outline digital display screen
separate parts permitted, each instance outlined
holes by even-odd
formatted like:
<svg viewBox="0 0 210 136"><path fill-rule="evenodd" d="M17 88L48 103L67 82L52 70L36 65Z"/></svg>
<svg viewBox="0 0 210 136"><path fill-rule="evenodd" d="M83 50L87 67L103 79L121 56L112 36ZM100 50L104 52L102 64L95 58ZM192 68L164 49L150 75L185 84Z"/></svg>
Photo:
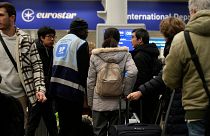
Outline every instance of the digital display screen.
<svg viewBox="0 0 210 136"><path fill-rule="evenodd" d="M149 43L155 43L158 48L159 49L163 49L165 46L165 39L164 38L156 37L151 37L149 41Z"/></svg>
<svg viewBox="0 0 210 136"><path fill-rule="evenodd" d="M134 29L119 29L120 35L119 47L120 46L127 46L129 49L129 51L132 51L133 49L131 41L132 35L132 30Z"/></svg>
<svg viewBox="0 0 210 136"><path fill-rule="evenodd" d="M97 24L96 35L96 46L97 48L101 48L102 46L102 44L104 40L104 33L107 28L111 28L113 27L118 29L120 33L120 37L119 46L127 46L129 49L129 51L133 50L133 49L131 41L132 35L132 31L133 29L142 28L146 29L146 28L145 24Z"/></svg>
<svg viewBox="0 0 210 136"><path fill-rule="evenodd" d="M150 41L148 42L152 43L155 43L160 52L159 58L164 58L163 54L164 52L165 43L165 39L160 37L150 37Z"/></svg>
<svg viewBox="0 0 210 136"><path fill-rule="evenodd" d="M126 46L130 49L128 50L131 51L134 49L131 42L132 36L132 30L134 29L119 29L120 35L119 47L120 46ZM160 37L151 37L149 41L149 43L155 43L158 48L160 49L165 47L165 39Z"/></svg>

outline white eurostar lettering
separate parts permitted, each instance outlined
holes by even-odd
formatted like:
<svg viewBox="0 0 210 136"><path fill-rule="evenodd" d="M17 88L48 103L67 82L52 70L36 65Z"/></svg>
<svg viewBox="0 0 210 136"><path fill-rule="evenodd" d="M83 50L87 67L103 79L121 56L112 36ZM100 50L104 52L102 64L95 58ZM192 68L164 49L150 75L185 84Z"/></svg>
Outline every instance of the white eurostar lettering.
<svg viewBox="0 0 210 136"><path fill-rule="evenodd" d="M60 13L53 12L53 13L42 12L38 12L36 15L36 18L43 19L50 19L48 18L57 19L73 19L76 15L77 17L77 13L70 13L66 12Z"/></svg>

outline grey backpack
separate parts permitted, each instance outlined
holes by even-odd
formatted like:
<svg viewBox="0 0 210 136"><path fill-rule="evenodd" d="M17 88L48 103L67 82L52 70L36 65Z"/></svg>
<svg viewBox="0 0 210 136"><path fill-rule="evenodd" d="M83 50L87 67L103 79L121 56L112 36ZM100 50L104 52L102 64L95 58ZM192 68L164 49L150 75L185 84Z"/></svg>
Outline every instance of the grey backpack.
<svg viewBox="0 0 210 136"><path fill-rule="evenodd" d="M121 70L118 63L111 61L107 62L105 62L100 68L97 74L97 78L95 90L96 92L99 96L108 97L114 97L122 95L123 91L123 79L124 71Z"/></svg>

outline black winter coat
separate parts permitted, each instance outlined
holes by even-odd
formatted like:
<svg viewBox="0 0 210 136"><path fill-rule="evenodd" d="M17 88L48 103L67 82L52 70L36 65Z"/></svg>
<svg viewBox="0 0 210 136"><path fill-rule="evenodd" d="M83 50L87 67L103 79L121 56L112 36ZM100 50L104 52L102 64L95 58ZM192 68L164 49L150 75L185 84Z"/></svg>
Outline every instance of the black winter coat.
<svg viewBox="0 0 210 136"><path fill-rule="evenodd" d="M153 77L153 67L154 61L158 59L159 54L159 50L158 49L154 43L150 44L141 45L134 49L131 53L134 61L138 70L137 78L133 91L139 90L138 89L138 87L148 81ZM130 106L132 111L130 112L135 112L140 118L141 122L146 123L153 123L154 117L153 119L155 109L158 102L158 96L156 95L152 95L154 96L144 97L143 96L142 100L140 105L140 100L132 101L131 100Z"/></svg>
<svg viewBox="0 0 210 136"><path fill-rule="evenodd" d="M188 135L186 123L184 119L184 114L185 114L184 110L182 106L181 100L182 96L181 93L181 89L176 89L175 92L172 102L171 108L169 114L167 121L166 130L166 135L175 136L173 135L180 136L186 136ZM162 69L159 74L145 83L139 86L138 90L140 90L143 95L143 97L148 97L155 94L156 95L163 95L161 102L160 100L161 105L162 106L158 108L161 108L162 112L162 118L165 119L165 115L167 110L171 95L171 91L172 92L169 88L166 87L162 79ZM166 42L165 48L164 50L164 54L165 58L168 54L170 49L171 42Z"/></svg>
<svg viewBox="0 0 210 136"><path fill-rule="evenodd" d="M155 76L151 79L145 83L139 86L138 90L140 90L143 95L144 96L148 96L148 97L152 95L159 95L164 93L165 91L166 86L165 85L162 79L162 69L159 74L157 75L159 76Z"/></svg>
<svg viewBox="0 0 210 136"><path fill-rule="evenodd" d="M156 45L153 43L151 44L149 44L141 45L136 48L131 52L132 56L133 59L135 63L138 70L137 79L133 90L135 90L142 84L148 81L152 78L152 67L154 60L154 59L158 59L159 54L160 54L158 49Z"/></svg>
<svg viewBox="0 0 210 136"><path fill-rule="evenodd" d="M50 81L52 70L53 54L53 47L45 47L41 42L37 40L36 43L37 48L40 56L40 58L42 61L44 74L45 80L46 91L46 95L50 94L49 93L49 87Z"/></svg>

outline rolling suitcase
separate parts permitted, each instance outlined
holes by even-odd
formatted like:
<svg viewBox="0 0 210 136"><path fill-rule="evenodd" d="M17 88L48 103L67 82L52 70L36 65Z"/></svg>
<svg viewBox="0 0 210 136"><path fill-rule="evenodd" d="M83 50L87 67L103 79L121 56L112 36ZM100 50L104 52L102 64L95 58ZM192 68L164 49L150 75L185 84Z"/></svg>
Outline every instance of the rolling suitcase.
<svg viewBox="0 0 210 136"><path fill-rule="evenodd" d="M157 125L153 124L149 124L133 123L127 123L129 124L121 125L115 125L111 127L110 126L109 133L110 135L108 136L161 136L161 128Z"/></svg>
<svg viewBox="0 0 210 136"><path fill-rule="evenodd" d="M153 124L134 123L130 123L128 122L129 108L129 104L127 100L126 101L126 123L121 125L114 125L110 127L109 132L109 136L161 136L161 127L159 125ZM121 108L118 109L121 110Z"/></svg>

